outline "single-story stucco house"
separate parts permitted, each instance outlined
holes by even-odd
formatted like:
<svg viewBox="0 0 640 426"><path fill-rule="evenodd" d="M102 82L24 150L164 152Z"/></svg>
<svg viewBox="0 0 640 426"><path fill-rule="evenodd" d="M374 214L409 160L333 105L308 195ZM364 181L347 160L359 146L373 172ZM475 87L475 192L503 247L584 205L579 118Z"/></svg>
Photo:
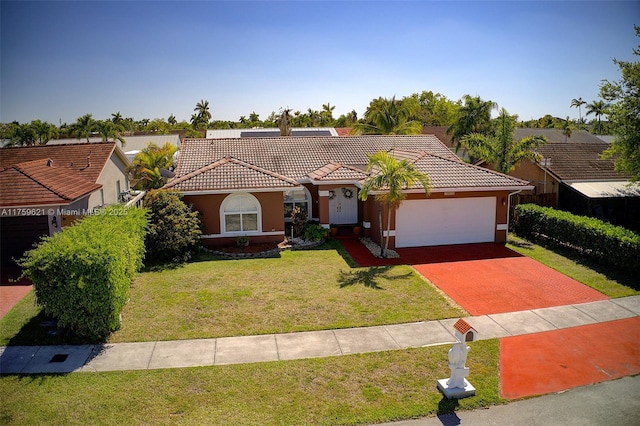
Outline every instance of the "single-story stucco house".
<svg viewBox="0 0 640 426"><path fill-rule="evenodd" d="M366 201L358 201L358 192L368 175L366 170L369 156L379 151L391 151L394 156L414 162L416 168L430 175L432 189L428 198L421 187L406 188L407 198L396 211L391 212L390 247L405 247L506 241L510 195L532 187L527 182L463 162L433 135L411 136L355 136L347 138L325 137L293 137L218 139L186 139L182 145L175 176L164 188L183 192L186 202L192 204L201 214L206 229L203 241L206 246L213 247L234 243L237 237L247 235L255 242L282 241L291 210L299 206L306 212L309 220L315 220L327 228L331 224L343 225L361 223L369 237L379 242L386 225L387 211L372 196Z"/></svg>

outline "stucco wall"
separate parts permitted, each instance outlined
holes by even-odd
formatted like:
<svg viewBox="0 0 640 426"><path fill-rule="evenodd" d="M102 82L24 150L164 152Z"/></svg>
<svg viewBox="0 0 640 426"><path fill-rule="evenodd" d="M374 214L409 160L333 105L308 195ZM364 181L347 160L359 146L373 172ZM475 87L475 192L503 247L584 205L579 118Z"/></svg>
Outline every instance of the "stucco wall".
<svg viewBox="0 0 640 426"><path fill-rule="evenodd" d="M100 174L97 183L103 185L102 189L95 192L89 197L88 207L92 209L99 206L103 205L103 196L104 198L104 205L118 204L118 186L117 182L120 182L120 191L124 192L129 190L129 184L126 165L114 151Z"/></svg>
<svg viewBox="0 0 640 426"><path fill-rule="evenodd" d="M186 195L183 200L188 204L193 205L194 209L201 213L201 219L205 227L204 233L206 237L203 242L206 246L213 247L230 244L234 243L237 237L225 237L221 235L220 214L220 208L222 203L230 194L208 194L206 195ZM248 233L254 242L263 242L282 241L284 238L284 213L283 192L262 192L250 193L259 201L261 208L261 222L262 232Z"/></svg>
<svg viewBox="0 0 640 426"><path fill-rule="evenodd" d="M501 228L506 228L507 223L509 202L508 197L509 191L490 191L486 192L457 192L447 195L441 192L437 193L431 193L428 199L451 199L462 198L485 197L496 197L495 240L493 241L502 243L506 242L507 236L507 230ZM371 228L367 231L366 235L379 244L383 244L385 239L381 239L379 212L383 210L382 219L382 227L383 233L387 228L387 212L385 208L375 201L374 197L370 197L363 207L365 220L371 222ZM427 199L424 194L408 194L406 200L414 200ZM392 212L391 219L391 227L392 233L396 229L395 222L395 212ZM392 235L389 242L389 248L395 248L395 237ZM500 224L501 229L497 229Z"/></svg>

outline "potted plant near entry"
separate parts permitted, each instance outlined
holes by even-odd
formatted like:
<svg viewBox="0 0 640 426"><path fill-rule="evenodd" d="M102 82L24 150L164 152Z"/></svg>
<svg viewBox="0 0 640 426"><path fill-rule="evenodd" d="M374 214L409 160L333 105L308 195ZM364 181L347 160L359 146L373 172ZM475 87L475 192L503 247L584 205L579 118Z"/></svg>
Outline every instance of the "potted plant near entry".
<svg viewBox="0 0 640 426"><path fill-rule="evenodd" d="M330 230L331 236L336 236L338 233L338 226L335 224L330 224Z"/></svg>
<svg viewBox="0 0 640 426"><path fill-rule="evenodd" d="M247 247L249 244L249 237L245 235L246 236L241 236L237 237L237 246L240 247Z"/></svg>
<svg viewBox="0 0 640 426"><path fill-rule="evenodd" d="M360 224L358 223L359 224L355 224L352 229L354 234L354 235L359 236L361 234L362 230L362 228Z"/></svg>

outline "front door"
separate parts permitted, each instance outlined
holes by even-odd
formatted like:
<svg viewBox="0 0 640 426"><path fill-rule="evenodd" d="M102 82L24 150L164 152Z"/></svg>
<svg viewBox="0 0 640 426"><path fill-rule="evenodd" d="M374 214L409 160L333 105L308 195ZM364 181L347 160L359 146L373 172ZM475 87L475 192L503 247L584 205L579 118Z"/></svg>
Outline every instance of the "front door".
<svg viewBox="0 0 640 426"><path fill-rule="evenodd" d="M337 188L330 191L329 208L329 219L331 224L355 224L358 220L357 188Z"/></svg>

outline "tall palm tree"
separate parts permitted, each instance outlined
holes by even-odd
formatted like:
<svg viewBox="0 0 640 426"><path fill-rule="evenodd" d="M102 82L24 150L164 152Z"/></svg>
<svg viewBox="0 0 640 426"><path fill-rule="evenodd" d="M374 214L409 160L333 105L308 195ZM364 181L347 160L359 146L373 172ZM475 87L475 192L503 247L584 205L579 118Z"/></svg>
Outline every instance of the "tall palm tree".
<svg viewBox="0 0 640 426"><path fill-rule="evenodd" d="M280 130L280 136L291 136L291 122L290 109L283 109L281 113L277 119L277 123Z"/></svg>
<svg viewBox="0 0 640 426"><path fill-rule="evenodd" d="M609 103L606 103L602 100L598 100L586 105L586 115L596 114L595 115L598 121L598 134L601 135L601 116L605 115L610 105Z"/></svg>
<svg viewBox="0 0 640 426"><path fill-rule="evenodd" d="M533 150L548 141L545 136L531 136L523 138L518 141L514 141L514 130L517 119L516 115L510 116L506 109L502 108L499 115L495 121L495 136L488 136L476 133L469 134L461 139L461 144L468 149L469 153L473 156L481 159L494 166L497 171L507 174L513 170L518 162L523 159L529 159L536 162L540 160L541 156Z"/></svg>
<svg viewBox="0 0 640 426"><path fill-rule="evenodd" d="M333 122L334 120L333 116L333 112L336 106L332 106L328 103L322 105L323 109L321 113L320 112L322 124L329 124Z"/></svg>
<svg viewBox="0 0 640 426"><path fill-rule="evenodd" d="M121 142L123 146L127 143L126 142L121 133L125 129L120 125L116 124L112 121L109 120L97 121L95 128L98 134L104 142L109 141L115 141L117 140Z"/></svg>
<svg viewBox="0 0 640 426"><path fill-rule="evenodd" d="M402 101L396 101L395 96L390 99L382 98L374 99L370 104L364 116L366 122L355 124L352 132L358 134L406 135L413 134L420 134L422 130L421 124L417 121L411 119L416 112L416 104L419 109L419 104L413 101L409 98Z"/></svg>
<svg viewBox="0 0 640 426"><path fill-rule="evenodd" d="M197 114L197 124L206 124L210 121L212 116L210 110L209 105L209 101L205 100L202 100L196 104L194 110Z"/></svg>
<svg viewBox="0 0 640 426"><path fill-rule="evenodd" d="M456 121L445 131L452 136L452 141L456 142L455 151L458 152L461 146L461 138L472 133L482 134L486 134L490 131L491 113L493 109L497 108L497 104L492 101L484 101L478 96L473 97L466 94L463 98L465 104L458 109Z"/></svg>
<svg viewBox="0 0 640 426"><path fill-rule="evenodd" d="M582 123L581 108L581 106L586 104L587 102L585 101L580 97L576 99L574 97L571 102L570 107L577 107L579 110L579 122Z"/></svg>
<svg viewBox="0 0 640 426"><path fill-rule="evenodd" d="M93 119L92 114L86 114L80 117L76 121L76 123L72 124L72 132L78 139L82 138L86 138L86 142L90 141L90 137L96 128L96 121Z"/></svg>
<svg viewBox="0 0 640 426"><path fill-rule="evenodd" d="M406 197L405 190L419 183L428 195L431 188L429 176L416 169L414 164L405 159L399 161L389 152L383 150L369 156L369 163L367 169L371 174L364 182L358 195L359 199L365 201L371 193L375 193L375 200L386 206L387 214L387 221L385 241L381 256L386 257L389 241L391 222L391 215Z"/></svg>
<svg viewBox="0 0 640 426"><path fill-rule="evenodd" d="M111 114L112 118L111 119L112 122L119 125L122 124L123 120L123 118L120 112L119 111L115 113L113 113Z"/></svg>

